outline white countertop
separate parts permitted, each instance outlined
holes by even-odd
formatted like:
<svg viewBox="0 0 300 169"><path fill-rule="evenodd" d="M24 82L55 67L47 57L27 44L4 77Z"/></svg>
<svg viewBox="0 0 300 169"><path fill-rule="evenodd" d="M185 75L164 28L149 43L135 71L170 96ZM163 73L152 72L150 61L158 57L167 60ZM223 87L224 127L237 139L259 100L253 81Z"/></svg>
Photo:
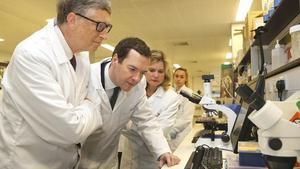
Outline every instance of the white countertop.
<svg viewBox="0 0 300 169"><path fill-rule="evenodd" d="M195 149L194 145L195 144L191 143L192 139L196 132L197 132L202 129L202 125L200 125L196 124L193 128L191 132L190 132L179 146L175 152L173 154L177 156L181 159L181 162L179 164L172 167L167 167L166 165L161 168L163 169L184 169L185 166L191 154Z"/></svg>
<svg viewBox="0 0 300 169"><path fill-rule="evenodd" d="M163 166L162 169L184 169L185 166L191 154L195 149L194 143L191 143L192 139L196 132L197 132L202 129L202 125L196 124L193 128L191 132L187 135L183 142L181 143L177 149L173 154L177 156L181 159L181 162L177 165L171 167ZM222 151L223 153L223 159L227 159L226 162L223 163L223 168L234 169L266 169L262 167L255 167L243 166L239 166L238 155L239 154L234 154L233 152L227 151Z"/></svg>

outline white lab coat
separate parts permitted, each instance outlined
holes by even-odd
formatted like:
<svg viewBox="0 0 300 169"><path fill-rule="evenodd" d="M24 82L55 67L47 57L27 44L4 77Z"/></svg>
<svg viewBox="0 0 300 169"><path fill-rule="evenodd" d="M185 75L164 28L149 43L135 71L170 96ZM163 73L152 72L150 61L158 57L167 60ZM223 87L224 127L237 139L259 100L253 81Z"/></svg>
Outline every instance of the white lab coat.
<svg viewBox="0 0 300 169"><path fill-rule="evenodd" d="M127 130L123 131L124 136L129 140L124 140L124 147L121 164L121 169L157 169L159 164L158 163L158 159L153 156L147 147L144 143L143 139L136 133L134 125L133 125L132 129ZM173 126L179 106L181 99L179 95L171 89L166 91L160 86L153 95L148 98L148 102L149 102L154 113L158 120L161 127L164 131L164 133L168 133L169 129Z"/></svg>
<svg viewBox="0 0 300 169"><path fill-rule="evenodd" d="M0 89L0 108L2 104L2 99L3 93L2 89Z"/></svg>
<svg viewBox="0 0 300 169"><path fill-rule="evenodd" d="M156 117L151 110L150 106L148 104L145 92L145 78L128 92L123 91L121 90L120 92L113 111L112 111L109 100L104 88L102 87L100 73L101 61L100 63L96 63L91 66L91 80L90 93L94 93L93 100L101 100L101 106L99 106L97 110L101 113L103 121L103 126L90 135L83 146L82 157L79 168L82 169L117 169L117 156L119 139L121 134L121 130L125 127L130 119L136 126L136 129L145 141L148 147L157 159L162 154L170 151L168 144L158 123ZM106 80L109 77L105 77Z"/></svg>
<svg viewBox="0 0 300 169"><path fill-rule="evenodd" d="M169 140L169 144L172 151L175 151L179 145L184 139L187 134L191 131L192 127L193 116L195 111L195 107L194 103L190 102L187 98L181 96L181 102L179 108L179 110L176 117L175 123L170 131L170 133L175 133L176 137L177 138ZM186 91L190 93L193 93L192 89L188 88L185 85L181 87L181 89L177 92L179 92L182 90Z"/></svg>
<svg viewBox="0 0 300 169"><path fill-rule="evenodd" d="M20 43L16 48L2 80L3 90L3 100L0 111L0 169L72 169L78 162L78 147L76 144L84 141L91 132L101 125L101 118L91 110L96 106L89 101L83 101L86 95L89 75L89 57L87 52L77 54L77 72L75 73L62 46L54 29L54 23L49 21L49 24Z"/></svg>

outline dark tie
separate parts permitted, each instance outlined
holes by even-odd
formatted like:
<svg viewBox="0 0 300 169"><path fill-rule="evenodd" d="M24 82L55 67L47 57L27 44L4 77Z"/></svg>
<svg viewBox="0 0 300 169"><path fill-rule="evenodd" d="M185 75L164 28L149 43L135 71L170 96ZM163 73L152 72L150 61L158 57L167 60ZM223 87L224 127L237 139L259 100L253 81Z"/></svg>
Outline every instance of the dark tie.
<svg viewBox="0 0 300 169"><path fill-rule="evenodd" d="M115 87L112 95L110 99L111 108L113 109L117 99L119 91L120 91L120 87Z"/></svg>
<svg viewBox="0 0 300 169"><path fill-rule="evenodd" d="M74 70L75 72L76 70L76 65L77 65L75 56L73 54L73 56L70 61L71 64Z"/></svg>

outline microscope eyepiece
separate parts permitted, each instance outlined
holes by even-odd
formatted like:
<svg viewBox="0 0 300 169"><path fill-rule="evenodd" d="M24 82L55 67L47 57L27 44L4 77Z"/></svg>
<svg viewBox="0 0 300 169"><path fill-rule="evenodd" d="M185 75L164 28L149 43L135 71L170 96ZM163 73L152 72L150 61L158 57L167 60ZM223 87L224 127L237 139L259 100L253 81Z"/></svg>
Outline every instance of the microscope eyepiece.
<svg viewBox="0 0 300 169"><path fill-rule="evenodd" d="M193 103L198 104L199 104L202 98L200 98L202 97L196 94L187 92L188 91L181 90L179 94L186 98Z"/></svg>

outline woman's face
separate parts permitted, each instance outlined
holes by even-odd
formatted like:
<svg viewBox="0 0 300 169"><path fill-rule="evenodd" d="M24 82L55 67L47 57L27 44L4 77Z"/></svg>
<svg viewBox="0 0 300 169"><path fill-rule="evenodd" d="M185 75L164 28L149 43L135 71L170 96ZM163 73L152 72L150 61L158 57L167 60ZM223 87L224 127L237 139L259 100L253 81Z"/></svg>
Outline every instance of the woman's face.
<svg viewBox="0 0 300 169"><path fill-rule="evenodd" d="M181 87L184 85L187 80L186 74L185 71L181 70L177 70L174 74L174 77L173 75L175 85L180 88Z"/></svg>
<svg viewBox="0 0 300 169"><path fill-rule="evenodd" d="M156 87L156 88L160 86L164 81L165 77L165 70L164 65L162 61L160 61L155 63L154 63L149 66L148 69L148 70L145 75L147 82L148 85L152 87Z"/></svg>

